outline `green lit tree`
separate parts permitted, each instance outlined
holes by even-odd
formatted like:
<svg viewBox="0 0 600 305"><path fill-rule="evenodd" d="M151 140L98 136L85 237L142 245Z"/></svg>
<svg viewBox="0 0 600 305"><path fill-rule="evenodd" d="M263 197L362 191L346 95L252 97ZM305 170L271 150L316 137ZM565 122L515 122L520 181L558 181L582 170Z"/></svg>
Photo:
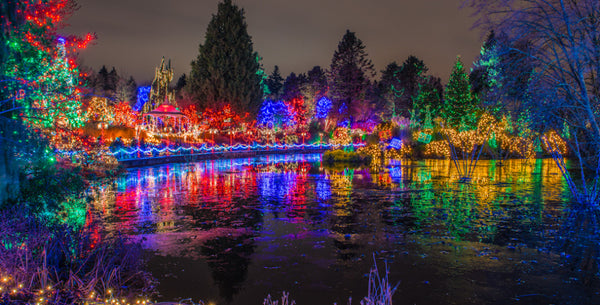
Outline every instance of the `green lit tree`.
<svg viewBox="0 0 600 305"><path fill-rule="evenodd" d="M261 67L258 58L258 54L253 49L253 44L250 36L247 31L247 26L244 15L244 10L233 4L231 0L225 0L218 5L218 11L212 18L207 29L204 43L199 46L199 53L196 59L191 64L191 71L188 81L188 88L195 99L199 109L230 104L235 113L245 112L256 113L260 106L264 92L263 77L260 72Z"/></svg>
<svg viewBox="0 0 600 305"><path fill-rule="evenodd" d="M84 39L73 37L60 37L56 32L65 17L73 12L76 7L75 2L68 0L44 0L42 1L10 1L0 4L0 76L0 154L0 195L0 202L4 199L14 197L19 187L19 173L25 165L30 166L41 162L50 163L54 158L47 146L47 140L44 135L52 136L60 133L66 136L75 127L82 126L82 117L79 111L81 104L81 89L78 77L79 73L71 52L75 49L82 48L94 37L90 34Z"/></svg>
<svg viewBox="0 0 600 305"><path fill-rule="evenodd" d="M476 112L475 99L472 94L469 79L462 62L458 56L445 89L443 109L443 116L450 126L457 127L464 125L466 125L461 127L473 127L476 122Z"/></svg>
<svg viewBox="0 0 600 305"><path fill-rule="evenodd" d="M432 76L424 76L418 85L418 89L415 97L413 97L413 107L416 111L420 120L425 120L427 115L432 116L438 116L443 108L443 88L440 78Z"/></svg>
<svg viewBox="0 0 600 305"><path fill-rule="evenodd" d="M394 117L402 112L401 109L401 99L403 95L403 91L401 87L399 75L402 68L395 62L389 63L382 72L382 77L378 84L382 97L385 102L383 109L384 117L389 118Z"/></svg>

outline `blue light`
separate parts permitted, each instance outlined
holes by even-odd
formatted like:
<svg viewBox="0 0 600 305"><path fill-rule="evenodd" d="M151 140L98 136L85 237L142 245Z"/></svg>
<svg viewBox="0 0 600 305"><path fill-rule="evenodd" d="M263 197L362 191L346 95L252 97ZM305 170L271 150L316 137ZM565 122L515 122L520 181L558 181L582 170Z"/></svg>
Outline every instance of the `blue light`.
<svg viewBox="0 0 600 305"><path fill-rule="evenodd" d="M137 101L133 108L133 110L138 112L142 110L143 106L148 102L151 89L151 86L141 86L143 87L138 87L137 92Z"/></svg>
<svg viewBox="0 0 600 305"><path fill-rule="evenodd" d="M331 100L326 97L322 97L322 98L318 100L315 106L315 118L320 119L328 118L327 117L328 115L333 106Z"/></svg>
<svg viewBox="0 0 600 305"><path fill-rule="evenodd" d="M293 120L293 115L290 110L287 104L280 100L279 101L265 100L262 105L257 119L259 125L274 128L272 127L292 126L296 123Z"/></svg>
<svg viewBox="0 0 600 305"><path fill-rule="evenodd" d="M402 145L402 141L400 139L394 138L390 141L390 142L389 146L395 149L401 149Z"/></svg>
<svg viewBox="0 0 600 305"><path fill-rule="evenodd" d="M66 42L65 38L61 37L58 37L58 42L61 44L65 44Z"/></svg>
<svg viewBox="0 0 600 305"><path fill-rule="evenodd" d="M342 103L342 104L339 108L338 110L339 114L343 114L347 112L348 111L348 107L347 107L346 103Z"/></svg>

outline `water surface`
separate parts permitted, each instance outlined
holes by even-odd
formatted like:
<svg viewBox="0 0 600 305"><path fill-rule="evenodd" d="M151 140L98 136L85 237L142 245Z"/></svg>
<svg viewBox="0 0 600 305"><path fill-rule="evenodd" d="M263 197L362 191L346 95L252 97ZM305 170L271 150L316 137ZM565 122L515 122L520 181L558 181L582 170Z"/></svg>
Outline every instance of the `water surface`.
<svg viewBox="0 0 600 305"><path fill-rule="evenodd" d="M321 155L266 156L246 159L217 160L132 169L116 182L96 188L92 219L109 232L120 231L140 241L152 254L147 266L158 279L163 301L187 298L220 304L261 304L267 294L278 295L285 289L298 304L347 304L350 296L356 305L367 292L367 276L375 257L381 270L387 261L390 281L400 283L393 300L397 304L600 304L598 284L585 285L564 266L560 251L556 246L569 205L568 189L552 160L513 160L501 165L493 161L479 161L471 183L461 183L451 163L443 160L408 161L394 162L383 170L327 168L320 164Z"/></svg>

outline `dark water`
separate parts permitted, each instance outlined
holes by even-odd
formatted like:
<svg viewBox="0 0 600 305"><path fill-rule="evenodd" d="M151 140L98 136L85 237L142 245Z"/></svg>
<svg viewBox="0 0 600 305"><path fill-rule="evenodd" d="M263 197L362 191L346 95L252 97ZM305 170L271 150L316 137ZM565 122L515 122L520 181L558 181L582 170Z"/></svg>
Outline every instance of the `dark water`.
<svg viewBox="0 0 600 305"><path fill-rule="evenodd" d="M568 189L552 160L510 161L501 166L492 161L480 161L470 184L460 183L450 161L435 160L395 163L379 174L363 169L328 169L320 165L320 155L292 155L168 165L130 170L127 175L114 183L97 188L93 216L109 231L121 231L143 242L144 248L154 252L147 266L159 280L162 301L189 298L217 304L261 304L267 294L279 296L282 291L288 291L297 304L346 304L351 296L355 305L367 293L367 275L375 257L381 270L387 261L390 281L400 283L394 298L394 304L600 304L600 289L596 281L585 286L572 270L564 265L560 250L556 246L569 205Z"/></svg>

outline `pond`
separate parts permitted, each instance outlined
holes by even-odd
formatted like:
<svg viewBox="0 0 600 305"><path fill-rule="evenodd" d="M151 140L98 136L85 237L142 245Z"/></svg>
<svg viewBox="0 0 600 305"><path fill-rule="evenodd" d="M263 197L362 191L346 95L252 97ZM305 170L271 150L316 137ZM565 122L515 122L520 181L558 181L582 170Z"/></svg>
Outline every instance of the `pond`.
<svg viewBox="0 0 600 305"><path fill-rule="evenodd" d="M188 298L214 304L260 304L268 294L278 298L284 290L299 304L347 304L350 296L356 305L367 294L368 274L376 259L382 275L386 261L391 283L399 283L393 304L599 304L600 300L597 282L585 284L565 266L563 256L556 246L569 208L569 191L552 159L510 160L502 165L490 160L479 161L471 183L461 183L452 164L446 160L396 161L377 173L368 169L328 168L320 164L321 154L307 155L263 156L245 159L218 160L130 169L126 175L109 184L95 187L91 216L108 232L119 232L129 235L151 253L148 268L159 281L160 300Z"/></svg>

